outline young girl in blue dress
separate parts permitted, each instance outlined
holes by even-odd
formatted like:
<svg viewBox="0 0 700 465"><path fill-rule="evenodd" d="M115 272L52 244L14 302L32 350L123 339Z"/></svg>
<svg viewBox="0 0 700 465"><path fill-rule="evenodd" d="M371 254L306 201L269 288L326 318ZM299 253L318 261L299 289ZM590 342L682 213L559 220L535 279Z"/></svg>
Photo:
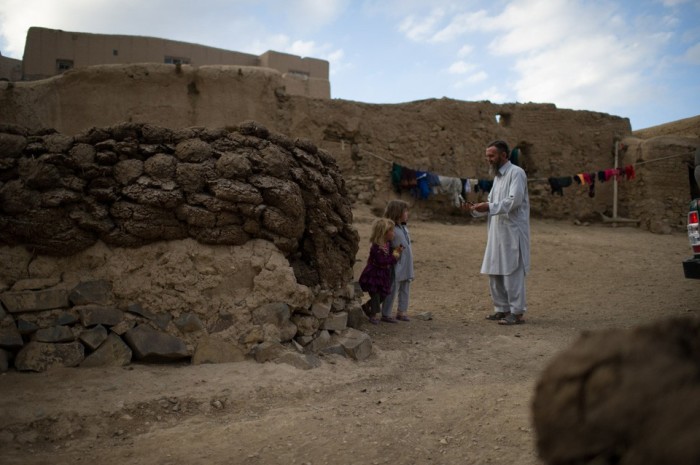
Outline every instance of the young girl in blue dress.
<svg viewBox="0 0 700 465"><path fill-rule="evenodd" d="M395 223L392 243L393 247L402 249L402 253L394 266L393 284L390 292L384 300L382 306L382 321L392 322L401 321L410 321L408 314L410 287L411 283L414 279L414 271L411 241L407 226L409 207L408 203L399 199L395 199L388 202L384 213L384 217L391 220ZM392 308L397 294L398 300L396 318L392 317Z"/></svg>

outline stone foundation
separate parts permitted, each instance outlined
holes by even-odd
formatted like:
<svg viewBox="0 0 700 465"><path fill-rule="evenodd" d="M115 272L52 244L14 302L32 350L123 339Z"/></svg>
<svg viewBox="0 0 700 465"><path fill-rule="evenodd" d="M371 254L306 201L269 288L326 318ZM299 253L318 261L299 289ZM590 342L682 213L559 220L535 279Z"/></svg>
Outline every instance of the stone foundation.
<svg viewBox="0 0 700 465"><path fill-rule="evenodd" d="M129 124L93 129L72 138L49 130L33 134L19 127L0 127L0 251L5 265L0 273L0 294L5 365L13 363L20 369L40 371L54 365L96 365L128 363L132 359L147 361L191 360L197 363L255 358L262 361L283 357L313 367L307 356L286 355L329 350L362 357L368 351L357 347L372 343L352 333L361 313L351 273L359 242L344 184L333 158L306 140L292 140L249 121L236 128L211 130L192 128L175 131L146 125Z"/></svg>

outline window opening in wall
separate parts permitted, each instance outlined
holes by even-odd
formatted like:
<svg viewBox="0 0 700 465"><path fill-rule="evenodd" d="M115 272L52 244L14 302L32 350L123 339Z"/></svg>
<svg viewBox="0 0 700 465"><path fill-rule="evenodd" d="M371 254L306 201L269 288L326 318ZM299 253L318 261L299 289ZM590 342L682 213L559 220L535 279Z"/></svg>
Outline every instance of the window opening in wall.
<svg viewBox="0 0 700 465"><path fill-rule="evenodd" d="M287 74L291 76L292 77L304 80L308 80L310 76L309 73L303 71L293 70L289 70Z"/></svg>
<svg viewBox="0 0 700 465"><path fill-rule="evenodd" d="M113 49L113 56L118 56L118 51L117 49Z"/></svg>
<svg viewBox="0 0 700 465"><path fill-rule="evenodd" d="M164 59L164 63L169 64L190 64L190 58L184 57L165 56Z"/></svg>
<svg viewBox="0 0 700 465"><path fill-rule="evenodd" d="M72 69L74 66L73 60L60 59L56 59L56 68L58 72L63 72Z"/></svg>
<svg viewBox="0 0 700 465"><path fill-rule="evenodd" d="M506 127L510 125L510 121L511 115L507 113L500 113L495 115L497 116L495 117L497 124Z"/></svg>

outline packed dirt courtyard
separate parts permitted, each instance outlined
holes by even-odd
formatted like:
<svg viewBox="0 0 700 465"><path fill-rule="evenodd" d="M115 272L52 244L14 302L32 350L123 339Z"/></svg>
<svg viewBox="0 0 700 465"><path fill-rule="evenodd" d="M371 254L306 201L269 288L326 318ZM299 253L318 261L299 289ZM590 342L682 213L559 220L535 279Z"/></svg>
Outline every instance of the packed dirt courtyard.
<svg viewBox="0 0 700 465"><path fill-rule="evenodd" d="M686 234L656 235L631 227L532 220L532 271L528 278L529 311L526 325L505 328L483 318L491 310L486 278L478 274L487 233L483 221L426 221L417 213L409 219L416 269L411 299L412 322L361 327L371 335L375 347L369 360L356 362L334 355L324 355L321 367L305 371L283 364L246 362L214 365L136 365L106 369L60 369L38 374L10 372L0 375L0 443L2 464L146 463L151 464L538 464L530 410L537 377L553 356L576 340L582 331L630 327L673 316L700 316L700 283L683 278L681 262L689 253ZM355 224L362 238L354 272L357 278L367 255L371 214L365 206L354 209ZM415 318L420 312L431 312L431 321Z"/></svg>

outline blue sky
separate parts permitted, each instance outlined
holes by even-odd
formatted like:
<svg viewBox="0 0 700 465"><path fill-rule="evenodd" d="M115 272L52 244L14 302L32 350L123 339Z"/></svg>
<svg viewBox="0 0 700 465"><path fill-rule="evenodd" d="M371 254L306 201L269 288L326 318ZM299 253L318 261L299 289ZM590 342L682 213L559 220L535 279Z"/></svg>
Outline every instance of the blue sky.
<svg viewBox="0 0 700 465"><path fill-rule="evenodd" d="M489 0L198 0L0 0L0 51L5 56L21 59L28 27L35 26L83 32L153 36L196 43L254 54L273 50L329 60L332 97L371 103L396 103L444 97L468 101L555 103L558 108L598 111L629 118L634 130L700 115L700 0Z"/></svg>

